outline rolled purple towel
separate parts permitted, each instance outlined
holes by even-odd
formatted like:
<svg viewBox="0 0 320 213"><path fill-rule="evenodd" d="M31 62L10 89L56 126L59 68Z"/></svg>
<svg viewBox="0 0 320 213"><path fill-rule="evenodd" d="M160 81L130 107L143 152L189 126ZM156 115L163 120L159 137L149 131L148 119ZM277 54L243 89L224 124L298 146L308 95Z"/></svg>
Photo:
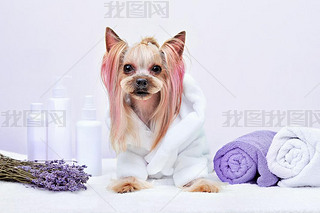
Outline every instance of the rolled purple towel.
<svg viewBox="0 0 320 213"><path fill-rule="evenodd" d="M249 183L256 183L260 186L266 187L276 185L279 179L269 171L267 164L266 157L269 148L271 144L272 140L276 133L271 131L261 130L263 131L256 131L245 135L238 138L219 149L214 158L214 168L219 178L224 182L229 182L230 184Z"/></svg>

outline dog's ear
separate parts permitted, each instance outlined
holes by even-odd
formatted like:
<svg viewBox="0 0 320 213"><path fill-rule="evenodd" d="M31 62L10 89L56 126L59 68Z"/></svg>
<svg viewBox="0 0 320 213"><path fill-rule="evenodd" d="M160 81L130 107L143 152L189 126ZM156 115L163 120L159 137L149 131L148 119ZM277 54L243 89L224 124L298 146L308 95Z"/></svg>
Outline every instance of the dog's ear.
<svg viewBox="0 0 320 213"><path fill-rule="evenodd" d="M106 49L108 53L112 47L117 43L123 40L120 39L120 38L111 28L107 27L106 30L105 37L106 45Z"/></svg>
<svg viewBox="0 0 320 213"><path fill-rule="evenodd" d="M171 46L176 52L179 56L180 57L182 56L184 49L186 34L186 33L187 32L183 31L179 33L172 38L167 41L163 44L163 46L168 45L166 46Z"/></svg>

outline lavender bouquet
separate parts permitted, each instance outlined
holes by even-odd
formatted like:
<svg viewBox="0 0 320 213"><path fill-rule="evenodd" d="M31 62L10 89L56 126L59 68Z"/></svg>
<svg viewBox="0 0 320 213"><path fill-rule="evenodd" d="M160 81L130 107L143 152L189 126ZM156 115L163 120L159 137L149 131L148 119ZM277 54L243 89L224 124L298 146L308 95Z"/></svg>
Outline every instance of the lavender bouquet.
<svg viewBox="0 0 320 213"><path fill-rule="evenodd" d="M85 183L86 183L91 175L84 172L85 165L80 166L73 163L72 165L67 164L62 160L47 161L44 163L40 163L36 161L22 161L10 158L0 154L0 180L18 182L30 185L30 186L40 188L47 189L53 191L77 191L82 189L86 189Z"/></svg>

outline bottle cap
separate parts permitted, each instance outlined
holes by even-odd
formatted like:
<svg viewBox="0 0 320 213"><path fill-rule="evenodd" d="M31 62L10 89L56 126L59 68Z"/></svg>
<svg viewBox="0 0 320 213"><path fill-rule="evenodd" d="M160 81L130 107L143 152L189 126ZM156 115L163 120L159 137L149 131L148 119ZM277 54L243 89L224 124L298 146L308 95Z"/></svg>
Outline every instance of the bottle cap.
<svg viewBox="0 0 320 213"><path fill-rule="evenodd" d="M69 79L73 78L69 75L65 75L67 76L56 76L55 83L55 85L53 89L52 90L52 97L57 98L65 98L67 95L67 90L65 86L63 84L65 79Z"/></svg>

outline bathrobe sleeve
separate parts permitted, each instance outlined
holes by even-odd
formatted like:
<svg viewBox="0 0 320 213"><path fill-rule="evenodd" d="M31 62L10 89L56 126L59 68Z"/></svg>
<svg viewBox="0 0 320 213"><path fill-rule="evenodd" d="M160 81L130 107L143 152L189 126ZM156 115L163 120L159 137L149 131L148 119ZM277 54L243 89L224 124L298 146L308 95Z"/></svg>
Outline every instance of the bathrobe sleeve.
<svg viewBox="0 0 320 213"><path fill-rule="evenodd" d="M192 142L189 146L179 153L174 169L173 178L175 185L181 187L193 180L200 178L204 178L207 177L209 172L212 172L213 168L210 169L210 155L209 150L207 146L206 140L203 131L196 140Z"/></svg>
<svg viewBox="0 0 320 213"><path fill-rule="evenodd" d="M148 176L147 170L146 165L147 167L147 163L141 154L137 153L130 149L130 144L125 152L123 152L119 153L117 157L117 168L116 170L117 178L121 178L126 177L133 176L143 180L146 180ZM110 117L109 113L109 109L108 108L105 119L106 126L107 124L108 129L110 129L111 125Z"/></svg>
<svg viewBox="0 0 320 213"><path fill-rule="evenodd" d="M123 152L120 153L117 157L117 169L116 173L118 178L133 176L142 180L146 180L148 176L147 170L146 168L147 164L143 157L127 149L127 151Z"/></svg>

